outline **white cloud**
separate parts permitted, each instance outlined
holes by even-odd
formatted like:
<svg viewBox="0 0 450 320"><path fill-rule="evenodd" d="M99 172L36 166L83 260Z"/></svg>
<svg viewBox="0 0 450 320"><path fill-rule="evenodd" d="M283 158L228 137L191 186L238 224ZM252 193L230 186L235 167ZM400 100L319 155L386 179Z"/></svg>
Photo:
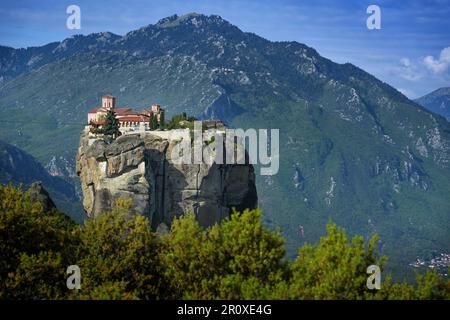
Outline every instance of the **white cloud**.
<svg viewBox="0 0 450 320"><path fill-rule="evenodd" d="M409 58L401 58L400 60L400 64L405 67L410 67L411 63Z"/></svg>
<svg viewBox="0 0 450 320"><path fill-rule="evenodd" d="M427 69L431 71L436 74L440 74L445 72L450 66L450 47L447 47L442 50L441 50L439 58L437 59L430 55L425 57L423 60L424 65L428 68Z"/></svg>
<svg viewBox="0 0 450 320"><path fill-rule="evenodd" d="M406 80L413 81L417 81L421 79L423 75L422 74L418 68L413 64L411 62L409 58L401 58L399 62L400 66L393 68L392 73L392 74L397 75L402 78Z"/></svg>

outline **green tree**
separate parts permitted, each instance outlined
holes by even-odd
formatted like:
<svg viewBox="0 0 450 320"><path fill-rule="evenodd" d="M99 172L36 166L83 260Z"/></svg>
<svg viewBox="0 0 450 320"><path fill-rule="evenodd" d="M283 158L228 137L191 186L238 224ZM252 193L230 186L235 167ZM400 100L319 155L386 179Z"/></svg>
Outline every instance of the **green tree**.
<svg viewBox="0 0 450 320"><path fill-rule="evenodd" d="M102 128L101 133L111 136L115 138L120 135L119 125L119 121L116 117L116 114L113 109L109 109L111 110L108 110L105 118L105 122Z"/></svg>
<svg viewBox="0 0 450 320"><path fill-rule="evenodd" d="M0 186L0 299L54 299L62 297L66 294L65 281L65 271L68 265L73 264L73 257L78 241L74 232L76 225L66 216L56 210L45 212L39 202L31 203L28 193L12 186Z"/></svg>
<svg viewBox="0 0 450 320"><path fill-rule="evenodd" d="M416 286L406 283L397 283L391 284L391 280L389 275L385 283L377 293L377 294L371 297L373 299L406 300L420 300L443 299L450 300L450 280L444 278L433 271L427 270L426 274L416 274Z"/></svg>
<svg viewBox="0 0 450 320"><path fill-rule="evenodd" d="M292 278L289 284L289 297L295 299L361 299L372 292L367 289L367 267L373 264L378 265L381 269L386 260L386 257L376 258L376 251L377 237L373 236L366 245L362 236L356 236L350 241L347 237L344 230L338 228L333 224L327 224L327 235L321 238L318 245L305 244L299 251L299 255L292 266Z"/></svg>
<svg viewBox="0 0 450 320"><path fill-rule="evenodd" d="M86 222L84 226L79 228L79 235L80 241L77 264L81 268L82 278L82 290L73 292L73 298L105 298L103 297L130 299L138 298L143 299L154 299L158 296L159 284L162 278L159 274L158 247L155 235L151 230L148 219L141 215L134 215L130 214L132 204L130 199L118 199L114 209Z"/></svg>
<svg viewBox="0 0 450 320"><path fill-rule="evenodd" d="M154 113L150 113L149 122L149 126L150 130L156 130L158 128L158 124L157 117Z"/></svg>
<svg viewBox="0 0 450 320"><path fill-rule="evenodd" d="M5 287L4 298L11 299L64 299L69 291L66 286L66 275L65 271L70 262L62 257L62 253L51 251L40 251L39 253L29 255L25 253L21 253L19 257L19 262L15 270L9 273L4 284Z"/></svg>
<svg viewBox="0 0 450 320"><path fill-rule="evenodd" d="M173 297L178 298L201 299L227 299L256 298L260 297L260 292L268 292L270 287L281 280L286 270L287 265L284 260L284 241L278 232L270 231L262 225L261 216L261 210L247 210L240 214L236 212L222 222L206 229L201 228L193 214L180 217L173 222L171 231L164 239L165 246L162 252L166 278L170 281Z"/></svg>
<svg viewBox="0 0 450 320"><path fill-rule="evenodd" d="M162 129L166 128L165 127L165 112L161 112L160 116L159 127Z"/></svg>

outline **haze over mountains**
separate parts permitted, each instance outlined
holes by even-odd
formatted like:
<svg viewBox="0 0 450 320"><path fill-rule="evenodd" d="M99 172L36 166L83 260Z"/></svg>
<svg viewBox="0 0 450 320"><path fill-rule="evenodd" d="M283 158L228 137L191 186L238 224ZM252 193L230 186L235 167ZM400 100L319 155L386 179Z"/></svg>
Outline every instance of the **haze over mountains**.
<svg viewBox="0 0 450 320"><path fill-rule="evenodd" d="M172 16L120 37L108 32L75 37L40 47L24 49L0 47L0 117L6 120L0 128L0 138L24 149L69 182L75 183L73 171L80 132L86 121L86 112L98 105L102 94L117 95L119 105L147 106L157 101L171 114L184 112L205 118L218 116L236 128L280 128L280 172L274 176L257 176L258 197L268 225L281 227L285 233L290 256L303 241L317 241L330 219L350 232L368 235L378 233L382 241L382 253L390 256L390 267L399 278L407 273L409 263L419 256L425 258L434 252L443 252L450 247L450 202L450 124L406 97L393 88L351 64L337 64L321 56L312 48L296 42L271 42L254 34L246 33L219 17L191 14L183 16Z"/></svg>

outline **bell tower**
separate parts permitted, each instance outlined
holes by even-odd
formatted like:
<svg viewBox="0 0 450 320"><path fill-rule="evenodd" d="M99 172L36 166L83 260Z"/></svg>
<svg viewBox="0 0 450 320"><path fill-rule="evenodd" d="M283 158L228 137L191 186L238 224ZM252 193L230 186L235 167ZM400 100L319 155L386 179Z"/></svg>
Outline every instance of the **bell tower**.
<svg viewBox="0 0 450 320"><path fill-rule="evenodd" d="M102 108L107 110L114 109L115 107L116 98L114 96L110 95L106 95L102 97Z"/></svg>

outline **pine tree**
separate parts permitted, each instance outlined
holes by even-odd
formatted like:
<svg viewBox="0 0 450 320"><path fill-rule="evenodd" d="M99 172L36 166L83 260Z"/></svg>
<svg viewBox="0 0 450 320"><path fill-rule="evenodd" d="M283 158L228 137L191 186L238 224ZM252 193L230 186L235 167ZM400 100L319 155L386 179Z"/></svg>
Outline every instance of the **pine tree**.
<svg viewBox="0 0 450 320"><path fill-rule="evenodd" d="M120 134L119 127L119 122L117 118L116 117L116 113L111 109L107 111L107 112L104 125L102 129L102 133L106 135L109 135L115 138Z"/></svg>

